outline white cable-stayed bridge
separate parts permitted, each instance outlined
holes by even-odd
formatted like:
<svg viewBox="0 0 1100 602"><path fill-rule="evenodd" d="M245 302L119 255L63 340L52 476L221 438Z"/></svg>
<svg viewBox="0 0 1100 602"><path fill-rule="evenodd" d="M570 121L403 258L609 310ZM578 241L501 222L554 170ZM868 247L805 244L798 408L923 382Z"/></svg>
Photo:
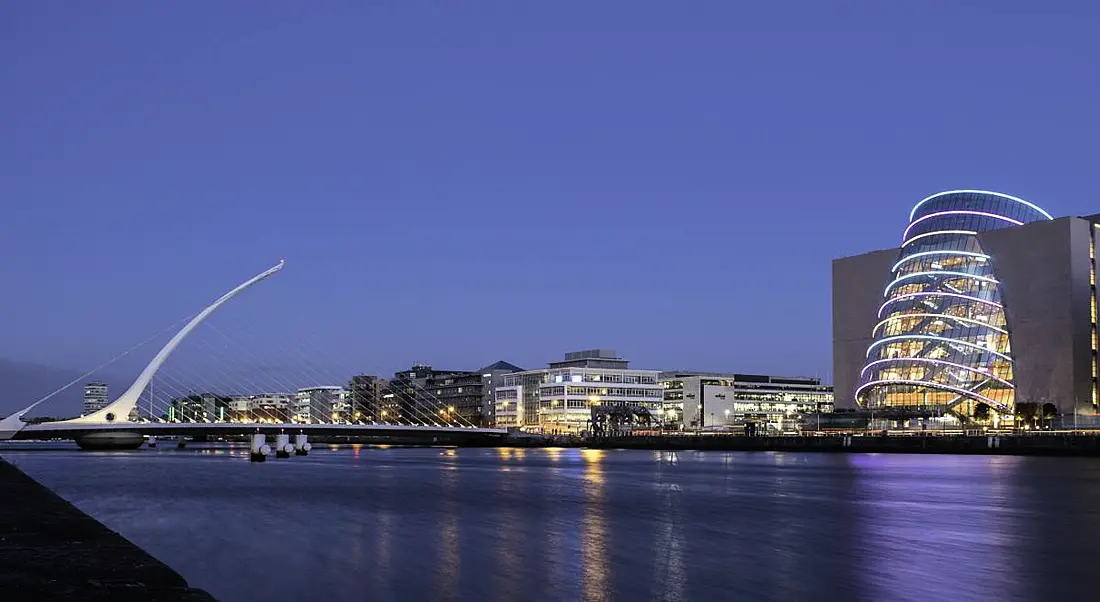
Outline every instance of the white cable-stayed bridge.
<svg viewBox="0 0 1100 602"><path fill-rule="evenodd" d="M159 435L180 437L253 436L253 456L271 451L264 439L275 436L277 453L308 452L308 435L381 438L389 441L450 442L488 441L506 436L505 430L482 427L413 382L402 382L398 398L385 402L374 394L366 404L339 384L346 381L308 361L311 354L324 353L313 347L307 354L299 343L289 347L300 356L299 372L264 367L264 359L254 354L252 369L232 369L225 356L229 349L248 350L247 346L220 330L207 318L238 294L283 270L283 261L245 281L190 318L158 352L123 393L102 408L74 419L29 423L24 420L31 412L63 391L82 382L148 342L136 346L0 421L0 440L71 439L85 449L134 448ZM201 328L220 337L220 343L210 343L201 338L190 337L196 344L190 350L206 361L190 370L165 363L191 334ZM296 438L292 447L288 437Z"/></svg>

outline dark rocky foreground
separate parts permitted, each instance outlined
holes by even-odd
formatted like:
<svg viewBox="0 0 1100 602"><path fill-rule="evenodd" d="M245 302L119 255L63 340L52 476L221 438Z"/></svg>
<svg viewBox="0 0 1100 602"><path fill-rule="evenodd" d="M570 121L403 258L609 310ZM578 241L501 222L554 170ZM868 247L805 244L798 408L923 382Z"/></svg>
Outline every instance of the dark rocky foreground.
<svg viewBox="0 0 1100 602"><path fill-rule="evenodd" d="M213 602L213 598L204 591L188 587L181 575L4 461L0 458L0 598L3 602L60 600L73 601L162 601Z"/></svg>

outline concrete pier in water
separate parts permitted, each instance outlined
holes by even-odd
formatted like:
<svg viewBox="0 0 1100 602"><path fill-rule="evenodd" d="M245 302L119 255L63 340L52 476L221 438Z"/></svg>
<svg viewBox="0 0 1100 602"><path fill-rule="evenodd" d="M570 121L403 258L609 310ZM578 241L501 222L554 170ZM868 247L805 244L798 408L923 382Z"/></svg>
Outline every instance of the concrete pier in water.
<svg viewBox="0 0 1100 602"><path fill-rule="evenodd" d="M4 492L0 509L0 600L52 600L81 601L91 600L176 602L213 602L214 598L202 590L190 588L182 576L0 458L0 491Z"/></svg>

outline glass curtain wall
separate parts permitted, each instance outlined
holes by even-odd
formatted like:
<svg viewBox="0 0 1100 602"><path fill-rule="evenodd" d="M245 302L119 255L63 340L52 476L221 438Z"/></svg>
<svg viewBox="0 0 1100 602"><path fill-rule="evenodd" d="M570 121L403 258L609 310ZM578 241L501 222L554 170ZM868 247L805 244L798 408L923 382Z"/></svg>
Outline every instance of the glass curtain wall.
<svg viewBox="0 0 1100 602"><path fill-rule="evenodd" d="M950 191L931 196L916 204L902 238L901 251L885 290L856 396L861 407L890 411L903 416L939 416L951 414L965 422L1013 412L1015 403L1010 325L1006 322L1001 285L996 276L995 261L982 248L977 235L981 232L1052 218L1049 214L1029 202L999 193L980 191Z"/></svg>

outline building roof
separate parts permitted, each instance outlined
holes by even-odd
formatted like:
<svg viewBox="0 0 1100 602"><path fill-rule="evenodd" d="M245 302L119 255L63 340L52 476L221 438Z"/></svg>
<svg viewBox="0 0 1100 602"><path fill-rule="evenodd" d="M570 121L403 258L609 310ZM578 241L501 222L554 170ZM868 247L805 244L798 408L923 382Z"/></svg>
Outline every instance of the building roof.
<svg viewBox="0 0 1100 602"><path fill-rule="evenodd" d="M520 372L524 369L520 367L505 361L498 361L494 363L484 367L478 371L482 373L496 371Z"/></svg>

